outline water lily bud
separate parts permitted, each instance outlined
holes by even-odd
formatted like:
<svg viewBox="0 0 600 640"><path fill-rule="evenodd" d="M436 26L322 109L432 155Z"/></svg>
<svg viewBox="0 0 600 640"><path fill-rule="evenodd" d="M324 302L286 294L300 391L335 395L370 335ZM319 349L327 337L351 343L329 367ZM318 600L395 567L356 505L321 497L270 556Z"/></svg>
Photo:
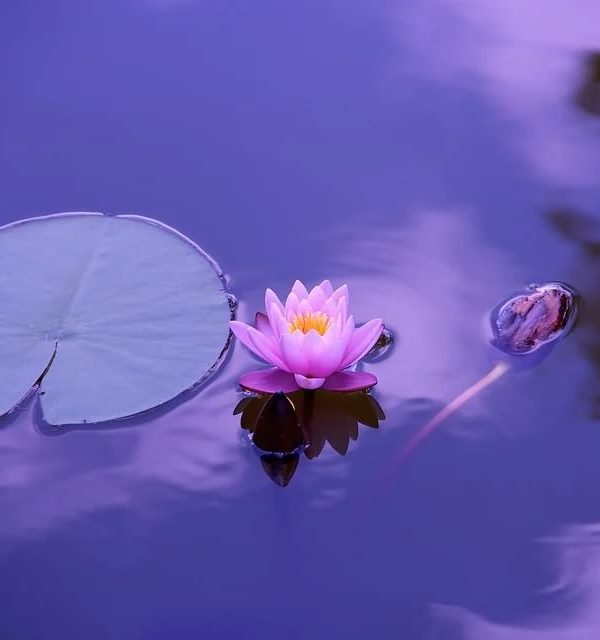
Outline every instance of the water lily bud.
<svg viewBox="0 0 600 640"><path fill-rule="evenodd" d="M532 288L531 293L514 297L502 304L491 321L494 332L494 346L511 355L528 354L564 335L571 326L575 315L576 307L573 292L560 283L551 283Z"/></svg>

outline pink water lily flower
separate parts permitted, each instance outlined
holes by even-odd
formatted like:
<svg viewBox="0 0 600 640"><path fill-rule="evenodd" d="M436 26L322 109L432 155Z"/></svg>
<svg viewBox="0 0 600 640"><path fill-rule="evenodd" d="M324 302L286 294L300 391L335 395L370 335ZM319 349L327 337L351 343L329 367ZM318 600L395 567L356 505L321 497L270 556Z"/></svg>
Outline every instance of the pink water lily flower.
<svg viewBox="0 0 600 640"><path fill-rule="evenodd" d="M334 291L330 282L326 280L309 292L300 281L296 281L284 305L270 288L266 290L265 299L266 314L257 313L255 327L234 320L230 323L233 333L250 350L275 367L274 369L254 371L243 376L240 381L241 386L250 390L266 393L281 391L288 393L300 388L311 389L323 388L334 391L355 391L373 386L378 381L375 376L367 372L346 371L372 348L380 336L383 326L382 319L371 320L357 329L352 315L348 315L348 288L345 284Z"/></svg>

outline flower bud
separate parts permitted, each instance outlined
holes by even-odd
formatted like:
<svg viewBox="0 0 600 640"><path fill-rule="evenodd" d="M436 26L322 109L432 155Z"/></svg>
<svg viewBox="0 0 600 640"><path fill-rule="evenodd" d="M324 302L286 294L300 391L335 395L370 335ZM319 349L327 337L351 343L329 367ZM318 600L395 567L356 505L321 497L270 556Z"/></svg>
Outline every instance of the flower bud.
<svg viewBox="0 0 600 640"><path fill-rule="evenodd" d="M528 354L564 335L571 326L575 315L576 306L573 292L560 283L551 283L540 286L533 287L531 293L514 297L502 304L493 317L492 326L494 333L494 345L501 350L512 355Z"/></svg>

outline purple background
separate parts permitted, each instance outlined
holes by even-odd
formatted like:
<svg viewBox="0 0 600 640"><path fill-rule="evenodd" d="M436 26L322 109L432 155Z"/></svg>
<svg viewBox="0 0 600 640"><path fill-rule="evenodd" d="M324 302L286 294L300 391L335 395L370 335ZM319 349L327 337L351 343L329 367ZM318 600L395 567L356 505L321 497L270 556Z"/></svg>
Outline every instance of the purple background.
<svg viewBox="0 0 600 640"><path fill-rule="evenodd" d="M235 380L257 363L238 345L214 382L185 403L129 426L78 430L52 436L36 427L34 402L26 404L0 428L0 636L3 640L104 639L361 638L542 640L554 628L557 640L586 640L600 633L600 391L600 207L600 121L575 104L587 52L600 43L600 11L596 0L553 1L353 0L124 0L4 1L0 7L0 222L71 209L140 214L158 218L192 238L221 263L240 302L239 318L248 320L260 306L267 285L284 295L294 280L348 282L357 320L382 315L399 339L391 356L368 368L380 378L377 396L389 418L378 431L363 428L345 458L328 449L313 461L303 460L290 486L282 491L267 480L231 412L239 397ZM485 320L494 303L528 283L554 279L568 281L582 292L586 309L576 330L544 362L507 375L444 425L365 511L364 504L378 473L421 422L490 369L497 356L486 345Z"/></svg>

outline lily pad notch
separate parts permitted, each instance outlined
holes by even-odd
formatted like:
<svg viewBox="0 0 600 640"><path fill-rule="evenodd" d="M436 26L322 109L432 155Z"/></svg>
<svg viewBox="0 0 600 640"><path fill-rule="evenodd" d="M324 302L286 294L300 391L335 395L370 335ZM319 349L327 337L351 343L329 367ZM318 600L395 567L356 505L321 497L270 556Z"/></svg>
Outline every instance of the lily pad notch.
<svg viewBox="0 0 600 640"><path fill-rule="evenodd" d="M84 212L59 214L28 219L0 227L0 416L9 413L38 385L43 419L51 425L98 423L132 416L156 407L209 379L225 356L230 340L229 322L234 314L233 298L228 294L223 274L216 262L191 240L157 220L133 215L108 215Z"/></svg>

